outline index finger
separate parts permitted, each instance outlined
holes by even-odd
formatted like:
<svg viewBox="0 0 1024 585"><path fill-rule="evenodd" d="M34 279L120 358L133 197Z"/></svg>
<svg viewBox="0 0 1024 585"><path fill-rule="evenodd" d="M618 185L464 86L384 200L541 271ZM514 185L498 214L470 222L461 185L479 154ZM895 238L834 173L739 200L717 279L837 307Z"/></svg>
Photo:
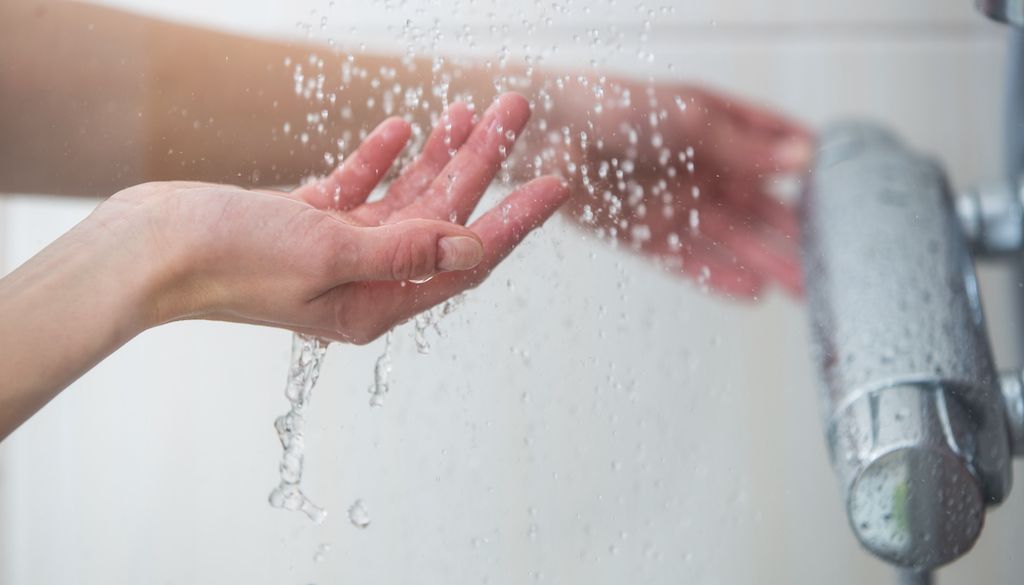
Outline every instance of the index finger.
<svg viewBox="0 0 1024 585"><path fill-rule="evenodd" d="M399 220L417 217L449 220L458 223L465 223L510 152L515 141L525 126L530 114L529 104L523 96L513 93L507 93L498 97L485 113L455 157L445 166L423 196L397 214L395 219Z"/></svg>

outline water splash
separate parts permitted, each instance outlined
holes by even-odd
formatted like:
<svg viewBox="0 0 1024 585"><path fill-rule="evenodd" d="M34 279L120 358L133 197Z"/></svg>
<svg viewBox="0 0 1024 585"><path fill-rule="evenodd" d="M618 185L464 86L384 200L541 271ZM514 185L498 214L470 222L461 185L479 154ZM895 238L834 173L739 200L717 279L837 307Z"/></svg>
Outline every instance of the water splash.
<svg viewBox="0 0 1024 585"><path fill-rule="evenodd" d="M385 398L390 389L390 376L392 369L392 363L391 358L393 330L387 333L385 339L385 349L375 362L373 382L369 388L370 398L369 402L371 407L379 407L383 406Z"/></svg>
<svg viewBox="0 0 1024 585"><path fill-rule="evenodd" d="M270 505L276 508L301 511L319 525L326 518L326 511L310 501L301 488L304 460L304 421L303 412L311 397L311 393L318 379L324 355L328 346L328 341L297 333L293 335L291 360L285 394L290 404L289 411L276 419L274 425L282 445L283 453L279 468L281 481L271 492L268 498Z"/></svg>
<svg viewBox="0 0 1024 585"><path fill-rule="evenodd" d="M433 330L437 335L441 335L440 322L447 316L451 314L461 306L465 300L464 293L451 298L439 305L416 316L414 320L414 339L418 353L425 355L430 353L430 343L427 337L428 331Z"/></svg>

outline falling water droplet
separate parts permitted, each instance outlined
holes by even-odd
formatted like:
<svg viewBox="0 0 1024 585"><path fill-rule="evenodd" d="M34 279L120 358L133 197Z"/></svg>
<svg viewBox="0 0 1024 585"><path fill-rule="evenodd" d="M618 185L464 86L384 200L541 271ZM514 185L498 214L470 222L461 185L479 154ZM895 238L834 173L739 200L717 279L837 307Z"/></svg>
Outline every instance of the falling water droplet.
<svg viewBox="0 0 1024 585"><path fill-rule="evenodd" d="M329 544L323 543L318 546L316 551L313 557L314 562L319 563L324 561L331 548Z"/></svg>
<svg viewBox="0 0 1024 585"><path fill-rule="evenodd" d="M370 526L371 520L368 512L364 504L361 499L357 499L348 509L348 514L351 524L357 528L361 529L365 529Z"/></svg>
<svg viewBox="0 0 1024 585"><path fill-rule="evenodd" d="M390 375L392 370L391 355L392 341L393 331L389 331L385 337L385 347L383 353L377 358L374 368L374 375L373 382L369 388L370 398L369 402L371 407L381 407L390 388Z"/></svg>
<svg viewBox="0 0 1024 585"><path fill-rule="evenodd" d="M274 422L283 450L282 460L279 466L280 481L267 498L273 507L291 510L300 510L316 523L322 523L326 516L326 511L312 503L302 491L300 486L302 477L304 460L304 421L303 412L308 403L319 376L322 361L329 343L317 338L296 333L293 337L292 358L285 394L291 405L290 410Z"/></svg>

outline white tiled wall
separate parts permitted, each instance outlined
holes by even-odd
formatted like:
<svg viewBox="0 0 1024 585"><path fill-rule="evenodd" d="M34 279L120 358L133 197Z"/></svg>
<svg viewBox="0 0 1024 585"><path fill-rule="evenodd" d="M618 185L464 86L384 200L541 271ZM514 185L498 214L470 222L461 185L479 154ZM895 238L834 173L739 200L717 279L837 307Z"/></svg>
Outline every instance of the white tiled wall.
<svg viewBox="0 0 1024 585"><path fill-rule="evenodd" d="M891 572L859 550L848 529L822 439L802 307L778 296L755 308L715 300L633 258L603 249L557 222L534 237L447 321L429 356L416 355L406 327L397 332L393 393L384 409L370 410L365 392L380 345L332 348L310 414L309 493L332 513L322 528L268 507L264 498L275 480L277 445L271 422L286 406L282 394L289 338L283 332L212 323L181 323L147 333L91 372L0 447L0 582L24 584L163 583L711 583L885 583ZM958 184L999 170L999 128L1004 57L1003 30L976 16L968 0L861 1L664 0L675 12L657 19L650 41L660 67L671 61L679 78L711 82L819 124L847 115L876 117L897 127L914 143L943 156ZM329 11L325 0L279 3L119 0L120 5L236 30L292 37L295 23ZM94 201L12 197L0 201L0 251L9 270L88 212ZM943 583L1010 583L1024 575L1024 558L1014 552L1024 533L1024 494L992 513L977 551L942 575ZM340 0L329 17L332 35L381 41L387 25L420 2L393 0L394 11ZM562 18L543 34L557 42L572 30L615 22L640 30L636 1L561 1L581 18ZM433 2L460 22L488 24L488 12L533 14L551 3ZM345 508L361 497L374 519L369 530L356 530L345 519ZM1005 325L1006 283L992 274L991 321ZM561 60L582 62L586 52L566 41ZM311 560L321 543L332 545L322 563Z"/></svg>

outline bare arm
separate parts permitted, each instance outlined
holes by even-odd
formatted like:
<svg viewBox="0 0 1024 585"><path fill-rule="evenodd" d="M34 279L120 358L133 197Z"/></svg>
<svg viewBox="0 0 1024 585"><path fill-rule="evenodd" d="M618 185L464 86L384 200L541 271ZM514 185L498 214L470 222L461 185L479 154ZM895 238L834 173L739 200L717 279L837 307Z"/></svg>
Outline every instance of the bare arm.
<svg viewBox="0 0 1024 585"><path fill-rule="evenodd" d="M180 179L226 182L248 186L295 184L308 175L329 173L333 158L357 145L368 121L392 114L384 105L389 92L399 113L423 133L449 100L466 99L485 106L497 92L496 80L532 100L544 122L526 133L523 164L512 169L517 179L557 170L573 184L572 215L608 239L621 242L728 295L753 299L772 281L799 292L793 211L771 198L765 186L776 172L798 172L808 164L810 134L797 124L754 105L698 87L677 83L649 84L626 79L536 71L530 76L513 64L496 70L482 63L454 63L436 56L434 61L373 54L341 54L325 47L261 40L173 24L113 10L59 0L5 0L0 3L0 191L106 194L142 181ZM403 98L408 89L419 93L419 105L407 108ZM616 165L629 160L628 172Z"/></svg>
<svg viewBox="0 0 1024 585"><path fill-rule="evenodd" d="M390 184L383 200L365 201L410 138L409 123L394 117L383 122L342 166L320 181L290 192L254 191L210 183L160 182L131 187L103 202L91 216L0 282L0 435L1 440L72 381L144 329L177 319L200 318L278 326L337 341L365 344L406 319L479 283L522 239L564 204L568 191L558 178L544 177L524 185L471 224L465 224L530 115L524 98L509 93L494 102L476 125L464 104L455 104L426 141L422 153Z"/></svg>
<svg viewBox="0 0 1024 585"><path fill-rule="evenodd" d="M354 147L368 120L380 119L379 90L371 85L382 69L395 72L403 86L431 87L434 75L429 60L399 62L398 57L359 55L352 61L323 47L305 46L239 36L171 23L93 5L56 0L4 0L0 10L0 191L107 195L130 185L153 180L190 179L252 185L294 184L308 174L330 172L323 153L338 153L337 139L344 137ZM307 114L320 112L328 102L294 91L294 66L303 67L310 80L322 72L326 91L337 93L321 133L313 123L305 143L298 136L307 129ZM454 84L486 106L496 93L485 76L467 73ZM430 113L440 113L439 100L426 93L423 108L414 110L410 121L429 130ZM306 61L314 51L324 63L319 67ZM376 97L379 106L371 112L366 104ZM294 133L285 135L286 123ZM338 115L347 106L348 116Z"/></svg>

